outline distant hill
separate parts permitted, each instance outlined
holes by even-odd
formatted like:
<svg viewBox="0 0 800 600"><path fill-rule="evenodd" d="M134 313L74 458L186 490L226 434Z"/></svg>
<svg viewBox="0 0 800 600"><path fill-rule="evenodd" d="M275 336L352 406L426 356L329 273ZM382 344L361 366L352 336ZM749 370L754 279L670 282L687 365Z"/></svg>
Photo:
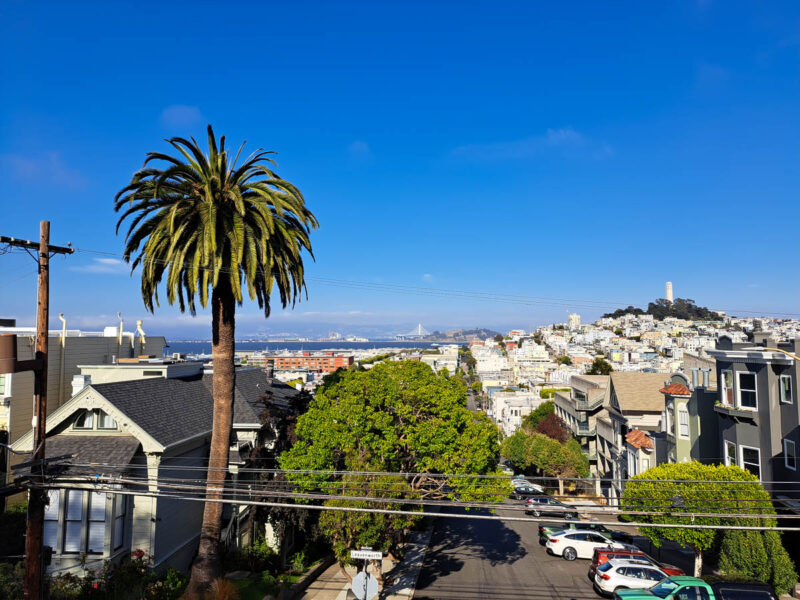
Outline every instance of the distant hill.
<svg viewBox="0 0 800 600"><path fill-rule="evenodd" d="M694 300L678 298L671 303L662 298L649 303L646 311L637 307L629 306L624 309L618 309L611 313L604 314L602 318L619 318L627 314L640 315L648 314L659 320L670 317L688 320L722 320L721 315L705 307L700 307L695 304Z"/></svg>
<svg viewBox="0 0 800 600"><path fill-rule="evenodd" d="M483 328L476 328L474 329L456 329L444 332L435 331L420 341L435 342L445 342L460 343L479 340L497 336L499 332Z"/></svg>

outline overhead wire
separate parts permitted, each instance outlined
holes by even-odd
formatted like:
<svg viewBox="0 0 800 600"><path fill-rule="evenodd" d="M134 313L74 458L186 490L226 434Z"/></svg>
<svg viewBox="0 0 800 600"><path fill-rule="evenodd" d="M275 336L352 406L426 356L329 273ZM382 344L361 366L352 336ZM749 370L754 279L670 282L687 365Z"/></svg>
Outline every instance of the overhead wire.
<svg viewBox="0 0 800 600"><path fill-rule="evenodd" d="M392 293L431 296L443 296L527 305L565 306L590 309L616 308L627 303L623 301L615 301L536 296L444 288L428 287L389 283L364 281L312 276L306 276L305 280L337 287L352 287ZM718 308L728 313L743 313L761 315L796 316L800 317L800 313L742 309ZM76 252L120 258L124 258L122 254L113 252L84 248L74 248ZM153 257L146 257L142 260L166 264L171 262ZM231 273L231 269L219 268L218 272ZM199 269L214 270L209 267L198 266ZM187 266L191 263L183 262Z"/></svg>

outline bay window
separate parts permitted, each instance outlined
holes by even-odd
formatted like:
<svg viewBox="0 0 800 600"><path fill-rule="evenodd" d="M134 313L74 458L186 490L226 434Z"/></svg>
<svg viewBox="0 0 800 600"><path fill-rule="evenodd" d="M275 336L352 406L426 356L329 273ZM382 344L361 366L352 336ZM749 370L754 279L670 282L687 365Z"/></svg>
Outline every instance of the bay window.
<svg viewBox="0 0 800 600"><path fill-rule="evenodd" d="M749 409L757 409L757 401L756 374L751 372L737 372L738 388L738 393L739 407Z"/></svg>
<svg viewBox="0 0 800 600"><path fill-rule="evenodd" d="M741 446L741 467L750 472L760 479L761 478L760 467L760 450L756 448Z"/></svg>

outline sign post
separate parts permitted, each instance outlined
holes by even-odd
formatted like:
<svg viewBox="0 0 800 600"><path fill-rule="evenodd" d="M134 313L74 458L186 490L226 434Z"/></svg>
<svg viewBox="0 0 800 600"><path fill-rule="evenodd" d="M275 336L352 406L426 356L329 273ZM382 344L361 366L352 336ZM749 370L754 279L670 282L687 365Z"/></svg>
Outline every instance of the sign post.
<svg viewBox="0 0 800 600"><path fill-rule="evenodd" d="M368 560L381 560L383 557L383 553L379 551L373 551L371 548L363 547L359 550L350 550L350 557L355 560L364 560L364 570L357 573L352 582L351 588L353 592L358 600L370 600L378 594L378 584L377 579L366 571L366 565Z"/></svg>

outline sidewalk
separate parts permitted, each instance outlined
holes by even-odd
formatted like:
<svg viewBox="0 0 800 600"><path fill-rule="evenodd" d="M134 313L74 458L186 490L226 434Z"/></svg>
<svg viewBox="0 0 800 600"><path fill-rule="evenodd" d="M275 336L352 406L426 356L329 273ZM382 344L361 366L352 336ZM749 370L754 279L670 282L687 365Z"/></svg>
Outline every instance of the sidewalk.
<svg viewBox="0 0 800 600"><path fill-rule="evenodd" d="M406 547L406 553L403 562L395 563L385 558L382 562L382 571L385 578L394 580L391 586L379 592L378 599L383 600L410 600L413 596L416 584L429 543L433 528L432 522L425 530L412 533ZM305 591L299 600L349 600L356 597L349 590L349 582L342 573L338 563L328 568ZM348 568L348 572L351 576L355 574L355 568Z"/></svg>

